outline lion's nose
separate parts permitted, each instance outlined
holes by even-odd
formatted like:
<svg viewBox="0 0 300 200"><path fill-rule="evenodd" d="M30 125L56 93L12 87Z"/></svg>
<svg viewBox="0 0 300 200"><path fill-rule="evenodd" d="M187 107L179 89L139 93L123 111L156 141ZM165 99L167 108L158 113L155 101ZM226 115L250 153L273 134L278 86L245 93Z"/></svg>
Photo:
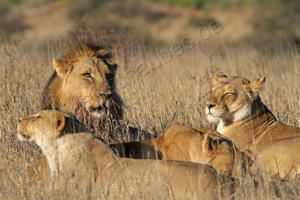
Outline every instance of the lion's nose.
<svg viewBox="0 0 300 200"><path fill-rule="evenodd" d="M209 110L217 105L215 104L207 104L207 106Z"/></svg>

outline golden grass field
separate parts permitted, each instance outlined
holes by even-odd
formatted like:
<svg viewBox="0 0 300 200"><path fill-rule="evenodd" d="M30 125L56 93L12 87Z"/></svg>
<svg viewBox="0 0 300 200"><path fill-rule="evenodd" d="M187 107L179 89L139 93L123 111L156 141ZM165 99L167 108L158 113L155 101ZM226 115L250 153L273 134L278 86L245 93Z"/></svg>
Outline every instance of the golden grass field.
<svg viewBox="0 0 300 200"><path fill-rule="evenodd" d="M148 45L135 41L128 44L113 47L114 60L119 66L116 79L117 83L117 89L125 104L125 114L124 121L130 125L146 130L156 135L162 133L172 124L181 124L192 127L210 127L205 117L205 97L212 84L212 78L215 73L222 72L229 75L243 76L253 80L264 76L268 79L260 94L263 101L279 120L289 125L300 126L300 57L299 50L292 43L277 41L269 45L259 44L249 41L232 44L220 39L214 35L207 40L202 38L188 40L188 44L180 40L172 44L158 44ZM0 44L0 172L0 199L90 199L89 194L79 189L76 183L72 184L65 180L58 181L52 185L38 187L29 184L24 173L27 167L41 157L41 152L34 143L20 143L16 138L16 129L19 118L39 111L42 91L48 79L52 73L52 57L60 57L68 48L70 43L67 35L64 39L38 44L21 39L22 38L9 40ZM289 181L257 175L256 177L241 179L239 188L236 192L236 199L300 199L300 184L298 180ZM153 191L155 195L139 193L139 187L128 190L121 188L114 188L113 183L110 191L104 191L100 199L166 199L164 191ZM175 43L181 47L174 47Z"/></svg>

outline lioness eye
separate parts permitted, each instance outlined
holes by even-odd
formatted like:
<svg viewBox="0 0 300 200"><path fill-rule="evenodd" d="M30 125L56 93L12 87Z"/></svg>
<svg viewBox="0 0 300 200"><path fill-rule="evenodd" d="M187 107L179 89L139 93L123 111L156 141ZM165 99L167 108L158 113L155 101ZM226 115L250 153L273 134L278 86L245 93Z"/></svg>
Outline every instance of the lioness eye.
<svg viewBox="0 0 300 200"><path fill-rule="evenodd" d="M81 75L86 78L91 78L91 74L87 72Z"/></svg>

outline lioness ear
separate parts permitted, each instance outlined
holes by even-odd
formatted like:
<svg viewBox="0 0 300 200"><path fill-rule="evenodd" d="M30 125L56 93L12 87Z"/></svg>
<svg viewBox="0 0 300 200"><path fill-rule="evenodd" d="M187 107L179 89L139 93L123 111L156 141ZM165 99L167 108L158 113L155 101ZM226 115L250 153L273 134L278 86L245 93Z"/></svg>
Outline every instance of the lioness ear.
<svg viewBox="0 0 300 200"><path fill-rule="evenodd" d="M260 79L259 80L250 82L250 87L252 91L256 91L260 89L262 87L266 80L266 77L264 77Z"/></svg>
<svg viewBox="0 0 300 200"><path fill-rule="evenodd" d="M55 58L53 58L53 68L54 68L56 72L59 77L63 77L66 73L67 72L67 68L60 62L62 61L60 61Z"/></svg>
<svg viewBox="0 0 300 200"><path fill-rule="evenodd" d="M203 151L205 151L210 152L214 150L214 140L208 135L210 134L206 134L204 137L204 139L202 145Z"/></svg>
<svg viewBox="0 0 300 200"><path fill-rule="evenodd" d="M223 145L227 146L226 140L224 139L214 139L213 137L209 136L211 134L207 134L204 136L204 140L202 146L203 144L203 150L206 151L213 152L215 152L220 148L225 146Z"/></svg>
<svg viewBox="0 0 300 200"><path fill-rule="evenodd" d="M217 84L218 82L226 80L228 77L224 74L215 74L214 78L213 79L213 84Z"/></svg>
<svg viewBox="0 0 300 200"><path fill-rule="evenodd" d="M58 133L57 137L59 135L64 128L65 126L65 122L66 120L64 115L62 115L64 114L60 112L56 112L56 120Z"/></svg>

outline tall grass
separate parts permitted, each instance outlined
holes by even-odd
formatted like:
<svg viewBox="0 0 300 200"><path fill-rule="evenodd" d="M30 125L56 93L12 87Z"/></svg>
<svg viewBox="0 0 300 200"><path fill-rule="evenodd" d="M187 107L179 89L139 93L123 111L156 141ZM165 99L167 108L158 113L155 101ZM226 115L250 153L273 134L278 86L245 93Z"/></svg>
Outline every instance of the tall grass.
<svg viewBox="0 0 300 200"><path fill-rule="evenodd" d="M264 88L260 93L263 101L281 122L300 127L300 56L295 47L291 45L276 44L268 47L263 45L257 46L250 42L237 45L232 45L225 42L211 39L187 47L180 51L174 51L173 45L158 45L146 46L138 42L114 49L115 62L119 64L117 75L117 89L125 103L125 119L130 125L144 129L155 134L159 134L166 130L171 124L182 124L193 127L210 127L205 118L204 110L206 94L211 86L211 79L215 73L220 72L231 75L243 76L252 80L264 76L268 77ZM23 41L10 41L1 44L0 53L0 164L0 199L23 199L28 198L39 199L44 198L67 199L89 198L88 193L81 192L75 184L69 185L68 181L56 183L51 186L34 186L30 185L24 173L27 167L41 156L41 152L34 143L20 143L15 136L18 119L23 116L36 112L40 109L41 92L52 72L51 60L53 56L58 57L64 52L66 41L38 45L30 44ZM271 179L259 175L255 177L240 180L241 185L236 194L236 199L297 199L299 195L299 182L293 181ZM103 192L102 198L114 198L127 199L138 198L147 199L164 197L163 192L161 197L157 196L144 196L139 193L138 187L129 192L121 188L116 188L112 185L111 191Z"/></svg>

